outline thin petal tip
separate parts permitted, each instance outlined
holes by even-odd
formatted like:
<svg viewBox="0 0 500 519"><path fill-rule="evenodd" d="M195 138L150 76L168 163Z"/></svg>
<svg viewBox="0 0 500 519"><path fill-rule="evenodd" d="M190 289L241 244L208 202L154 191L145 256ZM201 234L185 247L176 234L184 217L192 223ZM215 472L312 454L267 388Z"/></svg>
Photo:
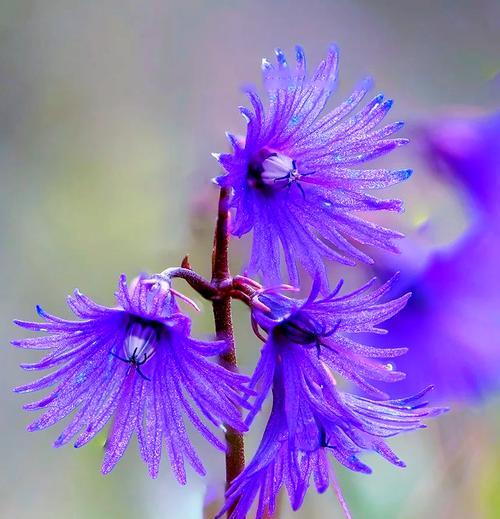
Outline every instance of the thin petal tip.
<svg viewBox="0 0 500 519"><path fill-rule="evenodd" d="M279 64L286 67L287 65L285 54L281 48L277 47L276 49L275 47L275 55Z"/></svg>
<svg viewBox="0 0 500 519"><path fill-rule="evenodd" d="M37 314L42 317L46 317L47 315L46 313L41 306L37 304L35 307L36 311Z"/></svg>
<svg viewBox="0 0 500 519"><path fill-rule="evenodd" d="M295 47L296 59L299 62L303 62L305 58L305 53L303 47L299 44L298 43Z"/></svg>
<svg viewBox="0 0 500 519"><path fill-rule="evenodd" d="M399 172L399 177L401 181L403 181L409 179L413 174L413 170L411 169L404 169Z"/></svg>
<svg viewBox="0 0 500 519"><path fill-rule="evenodd" d="M329 52L333 53L331 54L337 54L337 56L340 52L340 50L338 44L334 42L331 42L329 46Z"/></svg>
<svg viewBox="0 0 500 519"><path fill-rule="evenodd" d="M268 71L272 69L272 65L268 59L267 58L263 58L261 62L261 67L262 71Z"/></svg>

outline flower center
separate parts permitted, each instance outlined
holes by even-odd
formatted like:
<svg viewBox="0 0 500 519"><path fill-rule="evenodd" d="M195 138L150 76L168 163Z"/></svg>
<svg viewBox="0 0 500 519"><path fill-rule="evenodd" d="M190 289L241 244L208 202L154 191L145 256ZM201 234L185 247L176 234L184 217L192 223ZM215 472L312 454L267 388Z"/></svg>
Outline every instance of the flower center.
<svg viewBox="0 0 500 519"><path fill-rule="evenodd" d="M127 336L123 344L124 355L126 360L131 363L139 366L143 364L154 355L156 346L158 341L158 331L154 324L143 321L133 320L128 329Z"/></svg>
<svg viewBox="0 0 500 519"><path fill-rule="evenodd" d="M316 323L298 314L294 318L285 320L285 321L276 327L276 331L290 341L308 348L319 345L320 343L321 331Z"/></svg>
<svg viewBox="0 0 500 519"><path fill-rule="evenodd" d="M259 153L256 159L251 162L248 168L248 176L250 185L261 188L280 189L290 186L294 182L300 179L300 175L298 171L296 161L286 155L263 148Z"/></svg>

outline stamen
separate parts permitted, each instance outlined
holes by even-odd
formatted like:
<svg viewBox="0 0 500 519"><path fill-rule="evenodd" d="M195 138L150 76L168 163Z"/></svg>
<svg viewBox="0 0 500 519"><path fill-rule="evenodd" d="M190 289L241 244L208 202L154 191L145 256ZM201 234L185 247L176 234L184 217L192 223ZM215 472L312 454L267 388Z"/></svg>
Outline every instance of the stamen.
<svg viewBox="0 0 500 519"><path fill-rule="evenodd" d="M248 167L248 182L254 187L272 189L281 189L286 188L290 189L293 184L296 184L305 198L305 192L299 182L302 178L313 174L315 172L305 173L300 173L296 160L291 158L284 154L263 147L250 163Z"/></svg>
<svg viewBox="0 0 500 519"><path fill-rule="evenodd" d="M143 364L154 354L157 341L157 332L150 324L139 322L132 322L128 330L127 336L123 344L123 349L127 362L137 365Z"/></svg>

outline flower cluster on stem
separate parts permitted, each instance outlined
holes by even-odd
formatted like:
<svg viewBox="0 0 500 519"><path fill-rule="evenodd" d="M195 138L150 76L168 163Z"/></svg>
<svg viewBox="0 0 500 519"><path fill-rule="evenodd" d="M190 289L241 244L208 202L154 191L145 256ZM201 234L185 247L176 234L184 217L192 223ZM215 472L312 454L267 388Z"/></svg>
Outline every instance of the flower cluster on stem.
<svg viewBox="0 0 500 519"><path fill-rule="evenodd" d="M349 265L373 260L360 246L365 244L394 251L398 233L365 220L354 213L380 210L401 211L401 201L378 199L366 193L407 179L411 172L407 169L363 169L360 165L408 142L392 135L403 127L400 121L379 127L393 103L379 95L360 108L372 81L364 80L340 106L322 115L337 81L338 51L333 45L314 73L307 77L304 52L297 46L295 68L290 67L281 49L276 51L277 63L263 62L264 84L268 93L268 112L254 90L247 92L254 111L240 108L247 122L247 137L228 136L234 153L216 156L226 173L216 178L220 191L213 246L211 279L204 278L192 268L187 257L177 266L152 275L142 274L130 283L121 275L114 307L101 306L77 291L67 301L77 320L65 320L36 307L43 322L15 321L18 326L43 335L12 341L16 347L49 351L41 361L21 366L27 370L54 370L35 381L14 389L18 392L33 392L55 386L49 395L23 407L44 412L27 429L34 432L73 416L53 445L59 447L74 439L76 448L85 445L109 423L102 467L103 474L111 471L124 453L133 435L137 435L140 453L152 478L157 477L164 449L178 482L186 483L186 460L201 476L207 472L186 431L189 421L207 442L226 453L226 499L217 517L226 514L229 519L244 519L255 505L257 519L276 517L278 492L285 486L293 509L299 509L312 482L320 494L332 484L347 518L350 514L337 482L331 460L362 474L372 470L360 459L365 452L375 452L399 468L405 465L386 443L389 437L423 427L424 420L444 412L421 401L430 388L404 398L393 399L378 388L379 383L396 382L405 378L389 360L405 353L406 349L364 345L361 335L386 333L379 325L398 313L407 303L410 293L388 300L394 279L377 286L375 279L348 293L341 293L342 281L331 292L325 258ZM263 343L260 358L251 378L238 372L231 306L233 298L246 304L255 338ZM213 306L215 339L202 341L191 336L191 319L180 309L181 300L199 310L194 302L172 287L175 279L182 279ZM252 251L246 274L232 276L229 267L229 240L253 231ZM244 435L272 393L272 409L259 447L245 466ZM301 299L284 294L299 289L301 268L314 280L308 297ZM282 256L291 285L282 283ZM341 378L357 391L352 392L340 384Z"/></svg>

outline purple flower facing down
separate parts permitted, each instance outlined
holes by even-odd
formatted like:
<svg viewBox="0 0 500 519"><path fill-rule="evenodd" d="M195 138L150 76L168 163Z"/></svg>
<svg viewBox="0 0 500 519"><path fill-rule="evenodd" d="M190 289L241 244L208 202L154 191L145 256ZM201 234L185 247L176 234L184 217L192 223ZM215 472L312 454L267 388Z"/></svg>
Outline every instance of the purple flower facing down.
<svg viewBox="0 0 500 519"><path fill-rule="evenodd" d="M253 459L228 490L226 504L221 514L235 505L231 519L244 518L258 495L257 519L262 518L266 508L272 513L280 487L286 485L292 508L299 509L312 477L318 492L324 492L332 478L332 469L329 465L327 453L350 470L367 473L372 470L357 457L364 452L375 451L396 466L405 466L386 444L385 438L424 426L421 420L441 413L443 409L431 409L419 401L426 391L406 399L376 401L339 391L332 370L372 392L379 394L365 379L398 380L403 376L373 359L403 354L403 349L376 349L361 345L347 335L378 330L377 325L399 311L406 302L407 296L383 304L378 301L391 286L390 282L370 292L371 282L356 292L338 298L338 289L324 299L317 300L318 282L307 300L299 302L272 292L258 294L258 305L253 311L254 326L259 335L261 327L268 335L251 384L258 392L254 407L246 419L249 424L261 406L269 390L273 388L273 409L260 445ZM267 312L261 305L268 306Z"/></svg>
<svg viewBox="0 0 500 519"><path fill-rule="evenodd" d="M326 298L319 298L320 280L316 279L309 297L305 300L293 299L272 291L263 291L254 297L259 301L252 313L252 321L255 332L266 342L252 380L252 386L260 385L261 389L249 417L249 422L259 409L271 387L276 360L276 348L284 348L290 356L290 364L298 365L304 362L320 368L324 366L352 382L371 395L381 398L388 396L373 385L371 381L395 382L404 379L404 373L393 370L393 364L382 362L376 359L397 357L407 352L406 348L372 348L359 343L354 336L361 333L385 334L378 325L398 313L406 304L410 297L409 293L389 302L380 302L381 298L388 292L398 277L394 276L390 281L374 289L375 278L356 291L343 296L338 295L342 286L342 280ZM267 340L261 335L259 329L267 333Z"/></svg>
<svg viewBox="0 0 500 519"><path fill-rule="evenodd" d="M402 206L399 200L381 200L365 194L367 190L384 188L410 177L411 170L363 169L361 164L380 156L405 143L406 139L391 137L404 126L401 121L378 127L393 103L379 95L354 114L372 84L369 79L364 80L342 104L325 115L321 115L337 81L338 55L337 48L333 46L311 77L307 78L304 51L297 46L295 67L289 67L282 50L276 50L277 66L263 60L263 78L269 101L267 113L259 96L252 90L247 91L253 110L239 108L247 121L247 133L245 139L227 134L233 149L233 154L215 155L227 174L216 179L219 185L232 187L234 191L232 205L236 210L232 233L239 237L253 230L253 243L249 269L251 273L260 272L267 284L277 283L281 278L280 249L282 249L291 284L298 285L297 262L313 277L319 276L325 290L328 284L324 263L325 258L352 265L358 260L371 263L371 258L353 245L351 241L397 251L393 242L400 234L361 219L355 212L381 210L400 211Z"/></svg>
<svg viewBox="0 0 500 519"><path fill-rule="evenodd" d="M185 459L203 476L205 470L187 434L185 422L186 415L206 440L223 451L225 446L201 418L200 414L219 428L225 423L240 431L247 430L240 418L238 406L244 404L246 377L226 370L207 359L225 350L224 341L200 341L190 337L190 319L180 313L170 289L143 276L130 286L122 275L116 294L118 306L114 308L100 306L78 291L68 298L68 306L81 321L69 321L48 314L37 306L38 313L46 321L41 323L16 321L23 328L48 334L43 336L13 341L14 346L37 350L50 350L49 354L37 363L22 365L27 370L57 369L32 383L16 388L16 392L30 392L56 386L50 394L38 401L24 406L28 410L44 410L43 414L28 427L29 432L49 427L74 412L71 420L53 445L60 447L76 437L74 447L80 447L92 440L107 423L111 422L104 450L102 473L110 472L124 453L133 434L137 433L141 455L148 467L151 477L157 477L164 444L178 482L186 483Z"/></svg>
<svg viewBox="0 0 500 519"><path fill-rule="evenodd" d="M358 458L359 454L373 450L395 465L401 467L406 466L386 444L384 438L423 427L422 420L438 414L443 410L425 408L426 403L417 403L423 393L405 400L374 401L339 392L331 388L324 393L317 392L317 400L325 400L321 405L312 404L308 392L299 394L299 401L292 402L285 388L290 379L284 374L285 368L280 366L276 372L273 390L273 408L261 442L254 456L246 468L232 483L226 495L226 502L218 517L222 515L237 502L230 519L244 519L258 495L256 519L261 519L267 509L271 514L275 511L277 497L282 486L286 487L292 508L296 510L301 506L312 479L318 492L323 493L331 483L336 484L333 470L327 454L351 470L368 474L372 470ZM291 406L300 406L300 426L293 437L287 426L288 413ZM339 491L342 506L347 508Z"/></svg>

